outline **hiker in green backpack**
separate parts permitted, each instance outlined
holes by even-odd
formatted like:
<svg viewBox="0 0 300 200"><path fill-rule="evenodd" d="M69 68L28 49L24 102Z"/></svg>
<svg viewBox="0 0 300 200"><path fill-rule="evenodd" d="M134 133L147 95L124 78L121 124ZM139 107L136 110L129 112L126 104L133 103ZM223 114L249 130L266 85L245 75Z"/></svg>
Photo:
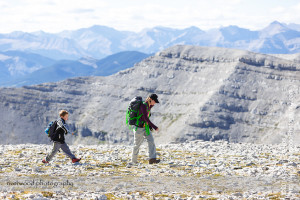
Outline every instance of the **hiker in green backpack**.
<svg viewBox="0 0 300 200"><path fill-rule="evenodd" d="M158 159L156 159L156 147L155 145L153 136L150 130L154 129L157 133L160 129L152 123L149 118L150 116L150 111L153 106L157 103L159 103L157 94L152 94L147 97L146 101L141 104L139 110L139 118L137 121L136 128L133 129L134 135L134 145L132 153L132 161L131 159L132 164L137 164L137 159L140 147L145 138L146 139L148 143L149 155L149 164L153 164L158 163L161 161Z"/></svg>

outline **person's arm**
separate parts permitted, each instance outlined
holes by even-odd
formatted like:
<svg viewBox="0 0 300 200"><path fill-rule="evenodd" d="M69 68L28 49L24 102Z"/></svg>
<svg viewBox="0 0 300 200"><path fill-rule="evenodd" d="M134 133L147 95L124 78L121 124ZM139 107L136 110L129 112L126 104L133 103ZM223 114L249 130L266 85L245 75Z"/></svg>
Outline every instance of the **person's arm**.
<svg viewBox="0 0 300 200"><path fill-rule="evenodd" d="M68 134L70 131L69 132L67 124L65 124L61 121L63 120L58 120L57 124L59 127L59 128L63 129L64 133L64 134Z"/></svg>
<svg viewBox="0 0 300 200"><path fill-rule="evenodd" d="M143 115L143 117L142 115L144 121L152 128L155 130L156 130L159 128L153 124L150 120L147 115L146 105L142 104L140 108L142 109L140 110Z"/></svg>

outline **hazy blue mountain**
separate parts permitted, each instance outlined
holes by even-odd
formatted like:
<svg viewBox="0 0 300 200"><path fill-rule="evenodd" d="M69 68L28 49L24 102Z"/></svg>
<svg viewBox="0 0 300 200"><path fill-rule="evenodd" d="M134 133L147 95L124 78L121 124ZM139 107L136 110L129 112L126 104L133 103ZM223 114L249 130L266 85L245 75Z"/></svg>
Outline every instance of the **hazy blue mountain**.
<svg viewBox="0 0 300 200"><path fill-rule="evenodd" d="M120 71L131 67L135 64L150 56L150 55L139 52L133 51L129 51L125 52L121 52L107 57L96 62L96 64L98 67L94 70L93 75L100 76L107 76L116 73Z"/></svg>
<svg viewBox="0 0 300 200"><path fill-rule="evenodd" d="M183 29L177 29L165 27L156 27L145 29L140 32L120 31L109 27L96 25L89 28L84 28L72 31L65 31L55 34L46 33L41 31L32 33L16 32L0 35L0 51L6 51L10 50L25 51L39 54L51 58L59 60L64 59L68 59L76 60L82 57L92 57L98 59L123 51L139 51L147 54L157 52L165 48L179 44L183 44L205 46L213 46L224 47L248 50L261 53L300 53L300 47L299 43L300 33L300 25L296 24L286 24L275 21L262 30L250 30L236 26L230 26L204 31L196 27L191 27Z"/></svg>
<svg viewBox="0 0 300 200"><path fill-rule="evenodd" d="M241 28L237 26L227 26L229 27L220 28L220 32L221 32L224 38L227 42L234 42L243 40L248 42L252 40L258 39L259 35L259 31L252 31L247 29Z"/></svg>
<svg viewBox="0 0 300 200"><path fill-rule="evenodd" d="M9 69L7 68L4 62L0 60L0 83L8 81L10 77Z"/></svg>
<svg viewBox="0 0 300 200"><path fill-rule="evenodd" d="M67 38L70 40L76 40L79 46L85 51L87 55L96 58L102 58L115 53L128 50L128 49L121 47L122 40L126 39L132 33L124 31L118 31L112 28L104 26L95 25L89 28L83 28L78 30L72 31L64 31L58 34L62 38Z"/></svg>
<svg viewBox="0 0 300 200"><path fill-rule="evenodd" d="M55 34L51 34L43 32L42 31L33 33L27 33L18 31L7 34L2 34L2 37L0 37L0 51L10 51L15 50L20 51L24 51L32 53L36 53L56 60L63 59L77 59L80 57L88 55L76 42L70 39L66 38L62 38Z"/></svg>
<svg viewBox="0 0 300 200"><path fill-rule="evenodd" d="M115 73L121 70L129 68L133 66L137 63L150 56L150 55L138 52L133 52L129 51L127 52L122 52L112 55L100 60L95 59L91 58L82 58L76 61L70 60L65 60L57 61L50 66L39 69L29 74L27 74L21 77L13 78L2 82L2 86L20 86L38 84L48 82L55 82L63 80L68 78L84 76L107 76ZM0 64L0 70L2 70L1 63Z"/></svg>
<svg viewBox="0 0 300 200"><path fill-rule="evenodd" d="M85 65L77 61L65 60L61 61L60 61L53 65L49 67L38 70L21 78L13 80L13 81L7 83L7 85L16 86L30 85L43 83L48 82L55 82L69 78L74 77L85 76L89 73L91 73L93 69L91 66Z"/></svg>
<svg viewBox="0 0 300 200"><path fill-rule="evenodd" d="M300 31L300 24L291 23L291 24L286 25L291 29L295 30Z"/></svg>
<svg viewBox="0 0 300 200"><path fill-rule="evenodd" d="M173 31L173 33L172 37L167 36L171 39L164 45L165 49L167 47L173 46L177 44L185 44L189 45L193 44L196 45L200 45L200 41L202 41L203 36L205 33L205 32L196 27L193 26L182 30ZM164 48L160 48L161 51Z"/></svg>
<svg viewBox="0 0 300 200"><path fill-rule="evenodd" d="M122 43L127 45L126 46L126 47L132 49L130 50L136 49L141 52L154 53L167 47L173 46L175 44L191 43L192 39L194 44L195 43L195 39L198 35L203 33L204 32L195 27L191 27L186 29L179 30L181 29L175 29L164 27L155 27L151 29L146 29L139 33L135 34L133 34Z"/></svg>
<svg viewBox="0 0 300 200"><path fill-rule="evenodd" d="M26 52L14 51L8 51L6 52L0 52L0 85L13 79L19 78L31 73L37 70L41 69L46 68L54 64L56 61L52 59L36 54Z"/></svg>
<svg viewBox="0 0 300 200"><path fill-rule="evenodd" d="M252 50L256 51L257 52L273 54L281 54L298 53L300 52L299 43L300 36L300 32L292 29L287 26L276 21L272 23L267 27L261 31L260 32L260 37L259 44L255 46Z"/></svg>

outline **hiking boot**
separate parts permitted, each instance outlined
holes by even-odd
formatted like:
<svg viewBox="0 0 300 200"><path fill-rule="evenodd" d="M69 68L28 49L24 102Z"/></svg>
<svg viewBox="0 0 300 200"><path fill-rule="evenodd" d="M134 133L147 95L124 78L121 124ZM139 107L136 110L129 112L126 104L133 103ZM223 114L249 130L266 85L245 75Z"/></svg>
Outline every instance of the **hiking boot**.
<svg viewBox="0 0 300 200"><path fill-rule="evenodd" d="M153 158L149 160L149 164L156 164L160 162L160 160L155 158Z"/></svg>
<svg viewBox="0 0 300 200"><path fill-rule="evenodd" d="M46 164L46 163L50 163L44 159L41 161Z"/></svg>
<svg viewBox="0 0 300 200"><path fill-rule="evenodd" d="M73 158L72 161L72 163L75 163L80 161L82 159L80 158Z"/></svg>

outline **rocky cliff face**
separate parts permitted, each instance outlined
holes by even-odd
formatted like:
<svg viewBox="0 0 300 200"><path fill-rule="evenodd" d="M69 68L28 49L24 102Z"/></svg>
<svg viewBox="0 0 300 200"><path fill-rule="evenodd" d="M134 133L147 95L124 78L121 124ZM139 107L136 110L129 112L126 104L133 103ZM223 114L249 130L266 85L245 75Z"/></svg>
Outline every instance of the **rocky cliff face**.
<svg viewBox="0 0 300 200"><path fill-rule="evenodd" d="M96 143L100 141L121 142L132 140L133 135L125 125L125 114L129 101L135 96L141 96L145 98L150 93L157 93L161 103L155 105L152 111L152 120L160 129L160 133L154 133L157 142L162 143L199 139L210 140L216 140L223 139L234 142L279 143L284 138L289 138L295 141L298 137L299 121L297 117L299 113L299 96L300 66L298 62L288 60L276 57L239 50L209 47L183 46L174 46L140 62L133 67L108 77L89 77L70 79L65 81L20 88L0 88L0 103L1 119L0 138L2 144L17 143L46 143L48 139L43 131L48 122L57 118L59 109L66 109L70 111L70 127L78 130L77 136L70 136L66 139L72 143Z"/></svg>

